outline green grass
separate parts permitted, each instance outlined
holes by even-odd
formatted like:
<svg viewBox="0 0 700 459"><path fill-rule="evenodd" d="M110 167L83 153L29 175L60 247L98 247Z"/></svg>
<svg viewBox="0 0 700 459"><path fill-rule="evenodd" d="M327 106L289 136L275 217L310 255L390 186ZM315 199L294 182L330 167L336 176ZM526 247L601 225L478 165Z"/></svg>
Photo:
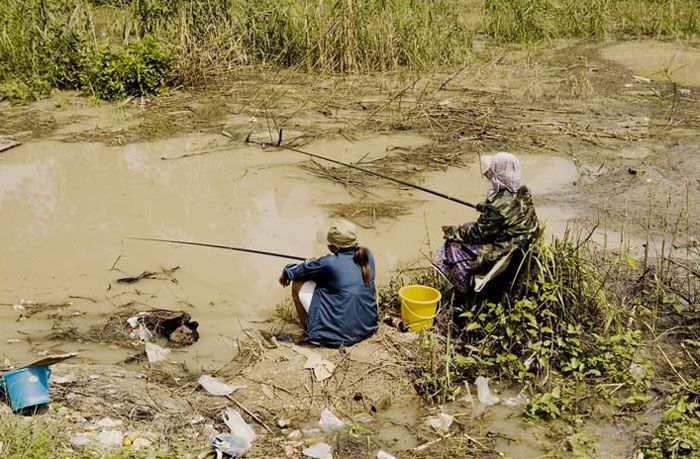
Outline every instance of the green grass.
<svg viewBox="0 0 700 459"><path fill-rule="evenodd" d="M599 39L607 37L619 38L623 37L690 38L700 34L700 3L696 0L484 0L484 9L487 19L486 29L489 35L500 42L531 42L545 39L568 38L590 38Z"/></svg>

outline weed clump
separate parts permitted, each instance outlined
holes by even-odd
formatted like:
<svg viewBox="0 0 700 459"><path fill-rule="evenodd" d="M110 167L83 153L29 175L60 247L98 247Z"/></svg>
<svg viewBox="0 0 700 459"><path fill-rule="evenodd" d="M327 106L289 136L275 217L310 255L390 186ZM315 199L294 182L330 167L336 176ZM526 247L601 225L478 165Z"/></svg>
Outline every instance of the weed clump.
<svg viewBox="0 0 700 459"><path fill-rule="evenodd" d="M463 382L472 381L478 376L498 377L528 387L531 397L526 411L529 416L547 419L561 418L572 421L582 414L590 413L602 399L624 410L635 410L649 401L650 380L653 375L650 364L636 355L642 340L641 332L623 326L620 310L612 306L606 297L605 274L594 262L587 248L567 237L547 243L541 235L522 257L503 293L475 297L464 306L453 310L454 321L443 325L442 333L449 338L440 343L441 338L431 337L424 342L424 351L429 354L416 368L418 389L439 402L455 399L463 389ZM444 346L445 354L436 358L435 348Z"/></svg>
<svg viewBox="0 0 700 459"><path fill-rule="evenodd" d="M696 457L700 454L700 384L694 383L691 387L681 388L676 391L667 398L667 408L663 415L662 422L654 433L653 437L644 443L640 449L644 458L652 459Z"/></svg>
<svg viewBox="0 0 700 459"><path fill-rule="evenodd" d="M130 96L139 96L151 94L156 94L168 85L173 79L173 62L171 57L161 45L152 36L148 36L143 39L132 44L123 51L114 51L111 47L106 47L98 51L94 60L86 61L85 67L80 76L82 86L101 99L110 100L123 99Z"/></svg>

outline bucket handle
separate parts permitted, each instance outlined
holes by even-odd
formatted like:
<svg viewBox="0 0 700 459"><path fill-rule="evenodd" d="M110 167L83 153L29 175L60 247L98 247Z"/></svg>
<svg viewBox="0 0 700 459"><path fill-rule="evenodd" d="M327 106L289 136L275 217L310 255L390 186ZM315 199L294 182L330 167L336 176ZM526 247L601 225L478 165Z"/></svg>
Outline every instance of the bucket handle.
<svg viewBox="0 0 700 459"><path fill-rule="evenodd" d="M423 316L415 313L412 309L408 304L408 302L404 302L404 305L409 312L416 317L421 320L430 320L434 319L438 316L441 311L442 307L442 301L440 300L439 299L437 308L435 314L431 316Z"/></svg>

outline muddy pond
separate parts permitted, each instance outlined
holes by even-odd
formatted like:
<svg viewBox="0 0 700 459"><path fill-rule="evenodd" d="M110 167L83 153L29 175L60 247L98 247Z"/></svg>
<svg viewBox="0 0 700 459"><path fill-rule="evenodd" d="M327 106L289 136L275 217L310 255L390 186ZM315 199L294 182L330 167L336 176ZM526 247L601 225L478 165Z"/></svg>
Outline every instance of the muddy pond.
<svg viewBox="0 0 700 459"><path fill-rule="evenodd" d="M79 351L84 357L110 363L124 357L120 351L100 346L44 341L55 320L81 328L97 322L119 306L133 301L137 307L157 307L186 310L200 323L201 340L175 357L199 367L214 365L229 359L242 328L272 318L276 304L290 294L276 283L284 259L212 249L127 240L131 236L175 239L232 245L307 257L325 254L317 234L329 223L327 204L355 202L363 197L337 183L322 179L296 166L307 158L293 152L267 149L235 143L228 150L168 161L160 159L202 149L220 137L195 136L114 148L95 143L30 142L0 155L0 304L0 339L3 357L20 362L43 350ZM375 252L378 263L378 283L386 282L396 263L423 258L441 239L440 225L475 219L477 213L458 204L418 191L388 187L376 190L374 198L410 202L409 214L393 219L379 219L369 228L360 228L360 241ZM354 141L339 139L321 141L305 146L306 150L348 162L385 155L391 148L425 148L430 140L414 135L374 136ZM569 159L557 156L523 156L525 179L537 197L566 190L578 179L576 167ZM467 167L425 174L421 185L476 203L487 190L477 160ZM12 306L22 301L59 304L68 301L72 306L52 320L39 315L20 322ZM120 277L179 266L174 281L153 279L127 285L114 282ZM550 220L550 228L563 229L573 210L542 206L539 218Z"/></svg>

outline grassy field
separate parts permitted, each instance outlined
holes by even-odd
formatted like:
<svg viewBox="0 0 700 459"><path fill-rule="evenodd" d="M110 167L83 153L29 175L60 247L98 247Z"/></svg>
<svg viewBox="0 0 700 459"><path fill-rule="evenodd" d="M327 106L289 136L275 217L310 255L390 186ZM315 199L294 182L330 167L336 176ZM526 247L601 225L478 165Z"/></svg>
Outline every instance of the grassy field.
<svg viewBox="0 0 700 459"><path fill-rule="evenodd" d="M695 0L652 0L630 1L591 0L486 0L479 2L472 0L242 0L179 1L169 0L29 0L0 0L0 99L39 98L54 89L81 89L102 99L117 99L156 93L167 86L201 84L240 65L259 64L297 67L309 72L371 72L401 69L428 70L469 62L472 39L478 34L485 34L498 42L528 42L558 38L650 37L679 38L697 37L700 27L700 7Z"/></svg>

